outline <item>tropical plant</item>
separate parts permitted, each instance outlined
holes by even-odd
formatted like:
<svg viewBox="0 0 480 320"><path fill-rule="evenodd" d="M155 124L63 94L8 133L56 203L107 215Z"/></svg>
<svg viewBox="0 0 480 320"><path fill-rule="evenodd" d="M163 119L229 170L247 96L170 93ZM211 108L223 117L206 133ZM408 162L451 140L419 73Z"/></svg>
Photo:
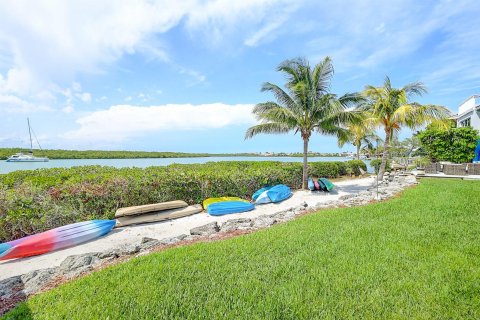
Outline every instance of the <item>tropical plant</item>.
<svg viewBox="0 0 480 320"><path fill-rule="evenodd" d="M373 148L375 141L380 139L373 128L372 120L371 122L366 114L362 116L366 118L359 122L355 121L354 123L347 125L348 134L343 136L339 137L338 142L339 147L343 147L346 143L350 143L356 147L356 157L358 161L360 158L360 152L362 147L368 150Z"/></svg>
<svg viewBox="0 0 480 320"><path fill-rule="evenodd" d="M249 139L258 134L276 134L287 133L291 131L299 132L303 142L303 181L302 186L305 190L307 186L308 168L307 160L308 152L308 146L310 138L315 131L321 134L332 135L339 137L347 135L347 130L340 125L354 121L356 112L347 111L346 108L352 104L357 103L360 99L358 94L346 94L340 97L330 92L330 84L334 71L330 58L326 57L323 61L315 65L312 69L306 60L300 58L283 61L276 70L285 74L287 79L286 91L274 84L267 82L263 84L262 91L272 92L278 103L270 101L258 104L254 107L253 112L261 123L251 127L246 131L245 139Z"/></svg>
<svg viewBox="0 0 480 320"><path fill-rule="evenodd" d="M388 75L385 79L382 87L366 86L362 94L366 98L366 102L361 105L360 110L368 112L371 116L374 123L378 126L383 128L385 132L384 149L378 175L379 180L383 179L389 153L389 149L392 138L404 126L414 129L431 122L446 123L448 117L450 113L445 107L436 105L423 105L417 102L410 101L410 99L416 96L420 96L428 91L422 82L410 83L399 89L393 88Z"/></svg>

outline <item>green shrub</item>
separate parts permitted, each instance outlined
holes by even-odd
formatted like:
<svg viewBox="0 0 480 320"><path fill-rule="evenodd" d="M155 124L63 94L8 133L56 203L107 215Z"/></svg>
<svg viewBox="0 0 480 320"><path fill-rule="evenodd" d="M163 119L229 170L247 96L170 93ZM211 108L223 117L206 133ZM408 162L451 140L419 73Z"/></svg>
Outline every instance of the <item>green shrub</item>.
<svg viewBox="0 0 480 320"><path fill-rule="evenodd" d="M203 164L175 164L163 167L135 168L119 168L96 166L65 168L42 169L27 171L18 171L0 176L0 242L15 239L26 235L43 231L70 223L93 219L112 219L116 210L122 207L182 199L190 204L201 203L205 198L221 196L237 196L247 199L257 190L266 185L285 184L294 189L302 188L302 163L291 163L267 161L246 162L211 162ZM333 178L347 174L347 164L343 162L315 162L309 164L310 173L322 177Z"/></svg>
<svg viewBox="0 0 480 320"><path fill-rule="evenodd" d="M361 169L365 172L367 172L367 167L365 163L361 160L350 160L345 163L347 168L350 172L356 176L362 175L361 174L360 168Z"/></svg>
<svg viewBox="0 0 480 320"><path fill-rule="evenodd" d="M371 160L370 164L374 169L376 174L378 174L379 169L381 164L381 159L373 159L375 160ZM391 162L388 158L387 160L386 167L386 172L390 172L391 170Z"/></svg>
<svg viewBox="0 0 480 320"><path fill-rule="evenodd" d="M470 127L463 127L459 128L451 128L448 130L443 130L432 128L428 128L417 135L421 142L423 150L433 162L442 161L448 161L458 163L464 163L471 162L474 157L474 151L479 138L478 131Z"/></svg>
<svg viewBox="0 0 480 320"><path fill-rule="evenodd" d="M345 162L315 162L309 164L309 175L312 176L322 177L329 178L335 178L347 174L346 167L347 169Z"/></svg>

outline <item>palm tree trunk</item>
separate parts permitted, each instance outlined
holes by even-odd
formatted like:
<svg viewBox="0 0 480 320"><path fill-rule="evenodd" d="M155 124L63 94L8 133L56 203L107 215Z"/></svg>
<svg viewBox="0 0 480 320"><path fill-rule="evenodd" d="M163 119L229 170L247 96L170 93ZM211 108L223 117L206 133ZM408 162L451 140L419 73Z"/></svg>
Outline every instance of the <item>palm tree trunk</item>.
<svg viewBox="0 0 480 320"><path fill-rule="evenodd" d="M385 130L386 134L386 138L384 143L384 147L381 164L379 170L377 178L379 181L383 180L383 177L386 170L386 166L388 158L389 147L391 136L391 130L386 128Z"/></svg>
<svg viewBox="0 0 480 320"><path fill-rule="evenodd" d="M308 153L308 145L309 139L306 137L304 137L303 140L304 144L303 151L303 172L302 185L302 189L307 189L308 169L307 155Z"/></svg>
<svg viewBox="0 0 480 320"><path fill-rule="evenodd" d="M356 152L357 160L360 160L360 145L359 143L356 147Z"/></svg>

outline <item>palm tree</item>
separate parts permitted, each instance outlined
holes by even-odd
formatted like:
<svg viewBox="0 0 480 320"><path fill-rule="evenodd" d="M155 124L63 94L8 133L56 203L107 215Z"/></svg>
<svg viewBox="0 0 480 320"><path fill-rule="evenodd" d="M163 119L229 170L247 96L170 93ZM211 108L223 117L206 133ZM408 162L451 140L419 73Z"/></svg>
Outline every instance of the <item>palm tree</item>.
<svg viewBox="0 0 480 320"><path fill-rule="evenodd" d="M341 137L338 141L339 147L343 147L345 143L350 143L356 147L356 157L358 161L360 158L360 151L363 147L369 150L373 149L374 142L380 139L373 128L373 125L369 119L367 115L364 115L364 120L360 122L347 125L348 136Z"/></svg>
<svg viewBox="0 0 480 320"><path fill-rule="evenodd" d="M442 106L432 105L423 105L419 103L410 101L410 99L416 96L420 96L428 91L422 82L410 83L399 89L392 87L389 77L387 76L382 87L366 86L362 94L367 100L359 109L370 113L371 119L378 127L382 127L385 132L384 148L380 167L378 175L378 180L383 179L391 141L394 134L400 131L403 125L413 129L430 122L441 121L446 121L450 114L449 110Z"/></svg>
<svg viewBox="0 0 480 320"><path fill-rule="evenodd" d="M300 58L283 61L276 70L285 74L287 79L286 91L274 84L267 82L263 84L262 91L272 92L278 103L270 101L257 104L252 111L261 123L247 129L244 139L248 139L260 133L271 134L287 133L291 131L299 132L303 142L303 180L302 185L305 190L307 184L308 170L307 157L309 140L314 131L328 135L335 135L339 137L347 135L347 130L340 126L345 123L354 121L356 112L350 112L346 110L347 106L359 100L359 94L347 94L339 98L330 92L330 83L334 72L330 57L327 57L312 69L306 60Z"/></svg>

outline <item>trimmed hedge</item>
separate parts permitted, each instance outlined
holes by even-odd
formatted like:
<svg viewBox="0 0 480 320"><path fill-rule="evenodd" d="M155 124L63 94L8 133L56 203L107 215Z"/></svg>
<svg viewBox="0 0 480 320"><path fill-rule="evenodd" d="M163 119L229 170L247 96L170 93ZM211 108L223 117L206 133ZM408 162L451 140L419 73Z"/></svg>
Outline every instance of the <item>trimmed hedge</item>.
<svg viewBox="0 0 480 320"><path fill-rule="evenodd" d="M211 162L204 164L190 164L186 165L176 164L163 167L135 168L119 168L96 166L89 166L68 168L41 169L30 171L18 171L0 176L0 242L7 241L75 222L93 219L112 219L116 210L122 207L182 199L190 204L201 203L205 198L221 196L237 196L249 199L254 192L263 186L283 183L294 189L302 188L302 163L269 162L246 162ZM310 162L310 173L331 179L346 174L348 163L338 162Z"/></svg>

